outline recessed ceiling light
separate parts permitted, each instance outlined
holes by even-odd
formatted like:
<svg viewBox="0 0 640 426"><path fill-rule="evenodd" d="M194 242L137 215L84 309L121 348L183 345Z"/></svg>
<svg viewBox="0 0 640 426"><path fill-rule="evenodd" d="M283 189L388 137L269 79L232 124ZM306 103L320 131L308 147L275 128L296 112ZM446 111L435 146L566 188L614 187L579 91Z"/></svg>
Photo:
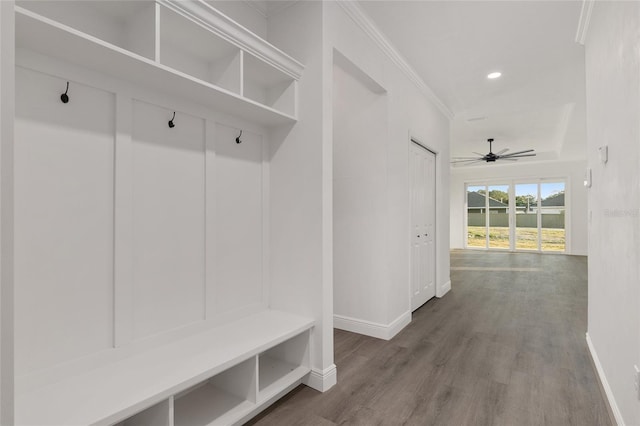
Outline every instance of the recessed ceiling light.
<svg viewBox="0 0 640 426"><path fill-rule="evenodd" d="M498 78L502 75L501 72L493 72L487 75L488 80L489 79L494 79Z"/></svg>

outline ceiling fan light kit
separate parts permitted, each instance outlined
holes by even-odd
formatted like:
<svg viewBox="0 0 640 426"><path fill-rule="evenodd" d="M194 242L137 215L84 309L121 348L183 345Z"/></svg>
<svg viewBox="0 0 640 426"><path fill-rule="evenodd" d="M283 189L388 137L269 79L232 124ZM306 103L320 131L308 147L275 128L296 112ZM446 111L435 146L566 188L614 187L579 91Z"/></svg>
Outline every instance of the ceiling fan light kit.
<svg viewBox="0 0 640 426"><path fill-rule="evenodd" d="M498 160L515 161L519 158L536 156L533 149L528 149L507 154L505 153L509 150L505 148L495 153L492 152L492 146L493 138L489 138L488 140L490 147L489 153L483 155L476 152L473 153L478 155L478 157L453 157L451 163L467 163L463 165L469 165L481 162L493 163Z"/></svg>

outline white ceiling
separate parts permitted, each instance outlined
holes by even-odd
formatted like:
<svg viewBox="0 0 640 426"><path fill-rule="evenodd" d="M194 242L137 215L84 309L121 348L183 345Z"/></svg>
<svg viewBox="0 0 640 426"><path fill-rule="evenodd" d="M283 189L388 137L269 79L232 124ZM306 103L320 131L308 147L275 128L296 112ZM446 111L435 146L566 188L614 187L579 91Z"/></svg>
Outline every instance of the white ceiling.
<svg viewBox="0 0 640 426"><path fill-rule="evenodd" d="M509 147L510 151L534 148L539 156L518 161L537 161L551 159L586 159L585 138L584 48L575 41L582 1L374 1L360 0L361 6L423 80L454 114L451 130L451 156L469 156L474 151L488 153L487 138L495 138L493 152ZM487 73L498 70L503 76L495 80L487 80Z"/></svg>

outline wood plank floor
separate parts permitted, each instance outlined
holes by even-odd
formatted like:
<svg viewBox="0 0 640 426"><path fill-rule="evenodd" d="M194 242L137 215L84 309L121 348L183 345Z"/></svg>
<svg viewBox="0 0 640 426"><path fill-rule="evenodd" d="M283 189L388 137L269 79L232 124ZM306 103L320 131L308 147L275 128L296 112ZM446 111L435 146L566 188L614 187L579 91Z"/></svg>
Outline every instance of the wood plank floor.
<svg viewBox="0 0 640 426"><path fill-rule="evenodd" d="M324 394L301 385L249 423L256 426L281 425L507 425L511 426L546 425L611 426L611 421L592 366L585 340L587 313L587 265L585 257L520 253L491 253L475 251L454 251L451 255L452 290L442 299L433 299L415 312L411 324L389 342L339 330L335 330L335 360L338 370L338 384Z"/></svg>

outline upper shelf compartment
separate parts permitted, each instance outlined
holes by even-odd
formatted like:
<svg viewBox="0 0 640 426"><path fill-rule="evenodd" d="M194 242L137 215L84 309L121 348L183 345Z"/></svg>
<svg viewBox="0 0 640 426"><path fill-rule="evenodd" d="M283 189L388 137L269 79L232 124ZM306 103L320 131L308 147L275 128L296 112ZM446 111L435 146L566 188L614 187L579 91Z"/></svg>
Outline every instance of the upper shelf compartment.
<svg viewBox="0 0 640 426"><path fill-rule="evenodd" d="M299 80L304 69L303 65L279 49L237 23L202 0L187 1L177 0L157 0L158 3L185 16L207 28L220 37L234 44L244 51L252 54L264 62L288 75L295 80Z"/></svg>
<svg viewBox="0 0 640 426"><path fill-rule="evenodd" d="M119 0L105 1L42 0L24 0L15 2L19 6L86 34L149 59L155 59L155 11L156 7L154 1L123 1Z"/></svg>
<svg viewBox="0 0 640 426"><path fill-rule="evenodd" d="M16 6L16 43L18 47L90 69L169 95L188 99L228 114L237 116L267 126L296 122L295 81L300 78L303 68L301 64L202 1L177 1L173 0L143 1L81 1L26 1ZM268 88L268 93L255 96L253 92L243 93L244 76L262 72L246 68L255 67L267 70L266 74L278 74L291 82L288 90ZM244 56L253 56L251 60L243 64Z"/></svg>
<svg viewBox="0 0 640 426"><path fill-rule="evenodd" d="M296 116L296 82L301 76L304 67L291 57L221 13L203 1L158 0L158 4L163 6L160 11L161 19L160 31L161 35L161 62L171 66L179 59L181 67L190 67L206 80L239 94L244 98L292 116ZM182 34L179 40L171 39L179 33Z"/></svg>
<svg viewBox="0 0 640 426"><path fill-rule="evenodd" d="M166 7L160 7L160 44L159 61L163 64L228 90L241 96L241 51L239 47L220 37L202 25Z"/></svg>

